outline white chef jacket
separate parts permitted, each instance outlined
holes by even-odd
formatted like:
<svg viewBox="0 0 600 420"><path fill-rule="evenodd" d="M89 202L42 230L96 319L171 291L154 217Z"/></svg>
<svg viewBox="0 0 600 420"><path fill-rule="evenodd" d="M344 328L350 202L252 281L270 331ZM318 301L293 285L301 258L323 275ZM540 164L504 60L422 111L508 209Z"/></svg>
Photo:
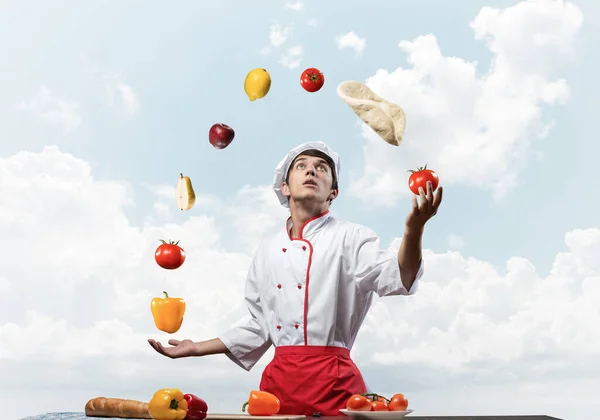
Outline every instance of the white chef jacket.
<svg viewBox="0 0 600 420"><path fill-rule="evenodd" d="M410 290L406 290L401 281L397 253L391 250L381 250L378 236L369 228L353 223L338 220L328 212L307 221L299 231L299 238L290 238L291 218L286 221L286 229L260 244L251 263L246 282L245 299L250 315L246 324L231 329L219 337L231 353L226 355L242 368L249 371L271 346L307 345L344 347L350 350L371 305L375 292L380 297L394 295L413 295L424 270L422 261L415 281Z"/></svg>

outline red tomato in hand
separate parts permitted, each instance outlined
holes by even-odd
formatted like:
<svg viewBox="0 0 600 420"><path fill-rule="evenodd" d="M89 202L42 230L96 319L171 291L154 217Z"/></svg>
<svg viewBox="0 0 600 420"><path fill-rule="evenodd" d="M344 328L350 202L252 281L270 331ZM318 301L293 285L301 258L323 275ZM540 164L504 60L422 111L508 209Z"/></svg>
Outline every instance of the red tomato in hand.
<svg viewBox="0 0 600 420"><path fill-rule="evenodd" d="M439 184L439 177L433 170L427 169L427 165L422 168L418 168L418 171L408 170L411 174L409 178L408 184L410 189L415 195L419 195L419 187L424 188L423 189L426 194L427 190L426 184L430 180L432 184L432 191L436 190Z"/></svg>
<svg viewBox="0 0 600 420"><path fill-rule="evenodd" d="M171 241L168 243L162 240L159 240L163 243L155 250L155 259L158 265L166 269L176 269L180 267L184 262L186 258L186 255L183 249L178 245L179 241L175 243Z"/></svg>
<svg viewBox="0 0 600 420"><path fill-rule="evenodd" d="M347 402L346 409L350 411L371 411L371 401L366 397L359 394L353 394Z"/></svg>
<svg viewBox="0 0 600 420"><path fill-rule="evenodd" d="M314 68L309 68L304 70L301 76L300 81L301 86L308 92L315 92L321 89L324 84L324 75L318 69Z"/></svg>
<svg viewBox="0 0 600 420"><path fill-rule="evenodd" d="M394 395L393 395L388 406L388 410L391 411L406 411L408 407L408 400L403 394L399 393Z"/></svg>

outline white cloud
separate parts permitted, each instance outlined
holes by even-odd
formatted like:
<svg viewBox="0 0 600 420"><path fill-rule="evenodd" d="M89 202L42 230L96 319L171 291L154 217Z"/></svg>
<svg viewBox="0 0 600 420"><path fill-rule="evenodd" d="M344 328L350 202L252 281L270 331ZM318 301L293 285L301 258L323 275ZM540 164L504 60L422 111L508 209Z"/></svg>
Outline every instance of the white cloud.
<svg viewBox="0 0 600 420"><path fill-rule="evenodd" d="M279 62L285 67L290 69L294 69L298 67L302 61L304 51L302 46L295 46L288 49L286 53L282 54L281 58Z"/></svg>
<svg viewBox="0 0 600 420"><path fill-rule="evenodd" d="M275 24L270 27L269 34L269 39L271 46L278 47L284 44L292 33L293 31L293 25L291 24L284 26L279 25L281 24Z"/></svg>
<svg viewBox="0 0 600 420"><path fill-rule="evenodd" d="M266 235L274 233L277 230L282 228L289 215L289 210L281 206L278 200L274 199L274 194L271 186L259 187L252 187L246 185L238 191L235 198L236 206L227 206L227 213L232 221L232 226L236 232L239 232L239 240L244 247L245 251L249 253L253 253L258 241L262 240Z"/></svg>
<svg viewBox="0 0 600 420"><path fill-rule="evenodd" d="M458 235L454 234L450 234L447 239L448 248L452 250L458 250L462 248L466 245L466 242L464 238Z"/></svg>
<svg viewBox="0 0 600 420"><path fill-rule="evenodd" d="M540 97L542 101L548 104L558 103L562 105L566 103L569 98L570 94L570 90L565 80L561 79L554 82L549 82L543 86L540 93Z"/></svg>
<svg viewBox="0 0 600 420"><path fill-rule="evenodd" d="M116 109L124 115L130 117L139 113L140 109L140 101L138 96L133 87L129 84L124 82L123 77L120 73L111 71L102 71L99 65L90 58L85 55L82 59L82 63L85 73L93 80L97 82L102 86L107 103L111 107Z"/></svg>
<svg viewBox="0 0 600 420"><path fill-rule="evenodd" d="M30 112L38 118L52 125L62 128L63 133L67 134L72 132L82 124L82 119L80 105L74 100L57 96L46 86L41 86L36 96L31 100L21 102L17 107L17 109Z"/></svg>
<svg viewBox="0 0 600 420"><path fill-rule="evenodd" d="M491 191L496 199L502 199L517 183L519 174L531 156L536 157L539 153L531 150L533 143L542 141L552 124L544 116L544 106L565 103L570 91L565 80L559 77L561 66L572 54L571 48L582 24L582 14L575 5L561 1L535 0L520 3L502 10L487 7L482 9L471 24L477 40L483 40L492 55L489 68L478 68L479 64L456 57L444 56L434 35L420 36L411 41L401 41L398 46L407 56L408 68L398 68L391 72L381 69L366 82L374 91L390 101L402 105L407 114L407 126L400 154L395 152L362 123L362 129L367 141L364 147L365 173L350 184L349 193L360 197L372 204L391 205L399 198L410 193L399 180L405 179L407 169L426 164L439 173L442 184L464 184Z"/></svg>
<svg viewBox="0 0 600 420"><path fill-rule="evenodd" d="M107 99L110 106L119 109L124 114L128 116L132 116L138 113L140 108L140 103L137 95L132 86L124 82L121 75L110 71L102 76L103 84L107 94Z"/></svg>
<svg viewBox="0 0 600 420"><path fill-rule="evenodd" d="M11 288L11 284L8 279L4 278L5 277L0 276L0 293L2 293L10 290Z"/></svg>
<svg viewBox="0 0 600 420"><path fill-rule="evenodd" d="M249 260L247 255L238 255L219 250L219 234L211 217L190 215L182 225L168 222L161 225L131 226L124 214L125 208L131 204L130 188L124 183L92 180L89 164L59 151L56 147L47 147L40 153L23 152L0 161L0 170L6 174L0 187L2 215L0 231L18 236L0 240L0 246L10 264L3 266L3 276L14 279L11 292L22 297L21 302L11 299L4 300L0 311L0 320L10 319L8 314L26 310L30 311L19 327L10 323L0 327L3 357L26 357L20 347L23 343L5 346L21 328L28 324L28 330L50 329L50 323L58 328L52 337L48 334L28 341L28 351L35 355L49 346L65 357L78 355L82 348L73 344L96 323L117 322L112 328L99 330L95 337L100 340L106 334L106 346L114 346L115 340L130 335L130 327L146 338L155 334L149 316L148 299L166 289L174 294L181 294L197 302L189 307L193 314L195 304L200 312L213 310L224 304L233 310L238 307L242 289L227 293L222 289L214 289L209 286L217 278L223 277L219 282L242 285ZM160 238L178 240L188 253L186 264L176 272L165 272L152 259ZM143 341L139 347L124 345L121 350L130 353L147 349ZM205 333L215 334L210 322L198 319ZM191 317L189 330L182 333L190 333L195 328ZM118 335L119 323L123 323L122 335ZM64 340L56 340L56 334L63 335ZM167 193L164 189L158 192L166 197ZM175 199L168 201L175 209ZM64 318L75 324L65 323ZM203 274L198 277L198 268ZM18 196L19 200L8 198ZM18 250L27 249L27 253Z"/></svg>
<svg viewBox="0 0 600 420"><path fill-rule="evenodd" d="M574 369L600 351L600 322L596 304L600 298L600 265L595 257L600 250L600 229L570 231L564 238L569 251L557 255L549 275L543 277L527 259L513 257L507 262L505 276L490 264L472 259L466 259L454 252L436 255L428 251L425 256L429 269L427 278L418 294L405 305L394 305L389 300L378 306L370 322L371 330L381 340L394 327L384 328L381 323L384 319L416 320L399 329L407 332L395 335L397 342L403 344L403 350L391 352L377 350L370 340L363 340L362 351L371 355L371 363L436 366L454 375L469 375L479 370L480 374L492 376L501 370L520 379L532 374L549 375ZM565 357L566 354L582 358L577 362Z"/></svg>
<svg viewBox="0 0 600 420"><path fill-rule="evenodd" d="M297 1L293 3L286 3L285 7L288 9L298 12L303 10L304 8L304 3L301 1Z"/></svg>
<svg viewBox="0 0 600 420"><path fill-rule="evenodd" d="M314 18L310 19L309 19L307 23L308 26L315 27L317 26L317 20Z"/></svg>
<svg viewBox="0 0 600 420"><path fill-rule="evenodd" d="M363 53L366 46L366 40L360 37L352 31L344 35L336 36L336 42L339 49L343 49L348 48L354 50L356 56L358 57Z"/></svg>
<svg viewBox="0 0 600 420"><path fill-rule="evenodd" d="M290 24L283 26L278 23L270 25L269 34L269 46L262 47L259 51L259 55L267 55L271 53L272 49L276 49L282 46L289 38L293 32L294 24Z"/></svg>
<svg viewBox="0 0 600 420"><path fill-rule="evenodd" d="M0 247L3 257L2 275L10 284L10 293L0 293L0 390L0 403L8 420L47 411L82 411L87 399L102 395L148 400L156 389L172 385L184 390L198 390L211 404L213 412L232 412L259 380L262 366L269 362L270 352L249 375L223 357L172 361L155 354L146 343L148 337L210 339L245 316L243 287L253 248L262 235L280 227L286 213L268 187L244 187L236 196L223 199L203 196L190 212L176 211L172 186L151 187L159 202L174 209L169 219L134 227L124 213L132 203L130 187L123 182L95 180L88 163L51 146L38 153L24 152L0 160L0 172L5 175L0 186ZM511 258L502 271L488 263L451 252L439 254L424 250L427 271L416 296L377 299L353 350L353 356L371 385L386 394L397 392L397 379L402 374L404 390L410 390L421 415L428 411L426 402L458 384L486 383L486 387L527 389L528 401L508 408L502 405L510 393L488 404L501 412L532 408L531 398L543 398L543 391L535 388L540 382L590 377L590 383L576 389L579 395L562 394L561 405L577 406L593 398L586 386L597 387L600 368L596 355L600 352L600 261L600 228L574 230L565 235L566 248L556 255L550 274L543 275L525 258ZM163 290L186 299L188 307L182 329L171 337L155 331L148 303ZM179 270L166 272L158 267L152 257L160 239L180 240L188 259ZM223 240L228 228L244 246L242 251L232 251ZM38 405L13 407L7 402L26 392ZM199 369L208 388L200 387L191 372ZM59 388L54 393L47 388L32 388L32 384L50 384ZM459 413L465 407L449 406L447 414ZM397 250L399 239L390 245Z"/></svg>
<svg viewBox="0 0 600 420"><path fill-rule="evenodd" d="M235 238L235 245L245 252L251 254L260 240L266 235L272 233L282 226L289 215L289 211L280 205L276 199L270 186L253 187L245 184L233 197L224 198L202 194L196 190L197 198L193 211L207 212L224 217L223 221L229 220L229 226L223 228L223 236ZM173 204L175 200L175 188L170 185L162 185L154 186L146 185L147 189L153 193L155 197L154 210L158 220L165 221L174 221L174 213L182 213ZM146 220L154 223L155 218L151 216Z"/></svg>

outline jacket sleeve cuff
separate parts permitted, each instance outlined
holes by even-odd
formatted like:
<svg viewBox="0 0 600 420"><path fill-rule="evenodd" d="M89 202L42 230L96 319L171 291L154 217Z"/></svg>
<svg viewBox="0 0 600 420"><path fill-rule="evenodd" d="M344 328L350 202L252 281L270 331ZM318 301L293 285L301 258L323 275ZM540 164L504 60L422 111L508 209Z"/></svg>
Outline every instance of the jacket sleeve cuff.
<svg viewBox="0 0 600 420"><path fill-rule="evenodd" d="M222 335L217 337L222 341L229 351L229 352L224 354L237 365L247 371L251 370L256 361L252 362L244 358L244 355L239 352L231 341L227 337L226 335Z"/></svg>
<svg viewBox="0 0 600 420"><path fill-rule="evenodd" d="M383 290L378 294L381 296L406 295L411 295L415 294L418 289L419 283L424 271L424 260L422 257L419 268L414 281L409 290L403 285L400 275L400 267L397 262L397 258L393 258L393 265L397 268L390 274L395 276L397 280L393 283L395 286L391 285Z"/></svg>
<svg viewBox="0 0 600 420"><path fill-rule="evenodd" d="M223 334L218 337L230 352L224 354L237 365L249 372L272 345L270 339L264 340L260 340L260 343L252 343L252 337L247 337L249 341L239 340L235 340L234 337L239 337L240 335L239 327L231 330Z"/></svg>

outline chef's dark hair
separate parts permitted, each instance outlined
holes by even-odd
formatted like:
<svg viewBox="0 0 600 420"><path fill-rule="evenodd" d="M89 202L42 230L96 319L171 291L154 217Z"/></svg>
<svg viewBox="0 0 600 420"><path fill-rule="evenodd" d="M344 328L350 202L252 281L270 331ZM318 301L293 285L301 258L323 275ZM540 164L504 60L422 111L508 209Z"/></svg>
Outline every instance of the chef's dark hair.
<svg viewBox="0 0 600 420"><path fill-rule="evenodd" d="M288 183L289 181L289 176L290 170L294 165L297 159L302 155L307 156L316 157L325 160L331 171L332 175L332 185L331 189L338 189L338 183L335 169L335 165L332 159L326 154L318 150L314 149L310 149L300 153L292 162L290 166L286 175L285 182Z"/></svg>

